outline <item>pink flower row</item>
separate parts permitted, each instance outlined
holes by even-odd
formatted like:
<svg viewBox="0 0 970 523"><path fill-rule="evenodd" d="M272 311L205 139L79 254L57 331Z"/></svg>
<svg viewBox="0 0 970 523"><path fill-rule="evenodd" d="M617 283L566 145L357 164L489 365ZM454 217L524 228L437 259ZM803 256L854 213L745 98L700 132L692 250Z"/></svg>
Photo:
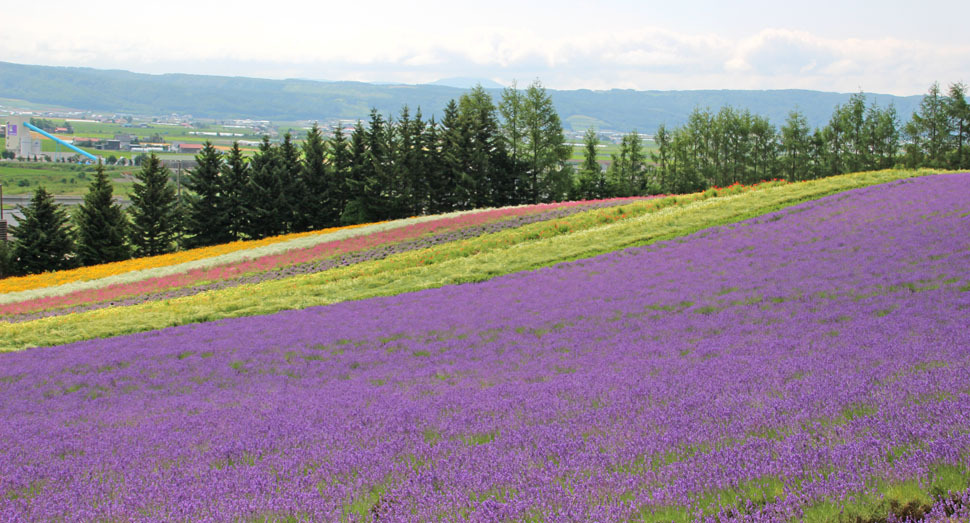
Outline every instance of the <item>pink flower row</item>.
<svg viewBox="0 0 970 523"><path fill-rule="evenodd" d="M213 267L199 268L184 273L79 291L59 296L39 298L16 303L0 305L0 314L21 314L91 303L96 303L224 280L275 269L314 261L385 245L393 244L426 236L494 222L513 217L530 215L559 208L565 208L596 203L603 200L540 204L496 209L425 222L351 238L318 244L314 246Z"/></svg>

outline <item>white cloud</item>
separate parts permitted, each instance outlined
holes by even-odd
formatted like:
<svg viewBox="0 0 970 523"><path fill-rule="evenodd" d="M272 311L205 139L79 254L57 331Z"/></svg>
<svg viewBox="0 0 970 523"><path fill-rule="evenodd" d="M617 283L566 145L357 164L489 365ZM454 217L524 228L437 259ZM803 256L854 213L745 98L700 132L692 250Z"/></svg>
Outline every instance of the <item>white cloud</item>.
<svg viewBox="0 0 970 523"><path fill-rule="evenodd" d="M0 58L13 62L127 69L142 72L186 72L251 76L390 81L417 83L455 76L529 80L538 77L550 88L634 88L638 89L791 88L919 94L933 81L953 82L970 69L970 46L965 43L931 44L901 37L860 38L823 36L813 31L770 28L743 35L724 36L637 25L635 20L620 20L616 29L598 22L586 28L581 18L554 30L547 24L501 18L502 9L470 13L465 25L445 24L456 8L443 2L420 19L410 15L403 3L376 6L368 2L343 3L282 14L261 3L242 1L232 6L247 16L232 15L227 9L200 3L196 13L184 18L183 3L159 11L148 21L132 21L116 13L80 13L62 28L54 21L39 41L31 24L9 24L0 35ZM368 13L380 8L383 22L369 24ZM516 3L499 0L499 8L515 8ZM61 0L52 0L50 12L57 13Z"/></svg>

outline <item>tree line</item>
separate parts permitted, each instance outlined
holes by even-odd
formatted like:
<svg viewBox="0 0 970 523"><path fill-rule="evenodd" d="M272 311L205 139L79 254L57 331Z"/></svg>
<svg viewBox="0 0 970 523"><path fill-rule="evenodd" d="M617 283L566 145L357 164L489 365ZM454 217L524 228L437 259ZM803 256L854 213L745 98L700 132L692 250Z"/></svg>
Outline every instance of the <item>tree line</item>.
<svg viewBox="0 0 970 523"><path fill-rule="evenodd" d="M634 131L624 137L605 172L595 160L596 134L592 129L586 133L584 141L585 159L578 172L575 196L581 198L664 193L684 193L737 183L748 184L776 178L798 181L854 172L895 167L957 169L970 169L970 112L966 99L966 88L962 83L952 84L945 95L935 82L909 121L902 126L894 106L881 108L874 104L867 105L864 94L853 95L847 103L836 107L827 125L810 130L804 115L796 109L792 111L780 129L775 128L766 118L727 106L715 113L707 109L695 109L683 126L671 129L661 124L653 137L657 149L645 154L639 135Z"/></svg>
<svg viewBox="0 0 970 523"><path fill-rule="evenodd" d="M315 124L299 145L287 133L278 145L265 138L249 159L236 144L224 154L207 142L196 158L197 166L185 177L186 197L178 199L168 170L154 154L142 161L127 211L112 201L111 186L100 166L88 193L73 218L55 204L52 196L39 187L10 245L0 245L0 275L25 274L167 253L175 250L330 227L476 208L560 200L691 192L719 186L781 178L795 181L896 166L970 169L970 114L963 84L953 84L945 95L935 83L907 124L901 127L894 107L869 106L861 93L835 109L827 126L810 130L800 111L794 109L779 130L765 118L730 106L714 112L697 108L683 126L667 130L662 124L653 137L656 147L648 153L637 131L625 135L605 171L597 160L598 134L591 127L584 136L584 160L575 173L565 161L571 156L559 118L546 91L537 80L526 89L506 88L497 104L480 86L447 104L440 122L403 108L397 118L386 117L373 109L366 125L360 120L347 136L338 125L328 139Z"/></svg>

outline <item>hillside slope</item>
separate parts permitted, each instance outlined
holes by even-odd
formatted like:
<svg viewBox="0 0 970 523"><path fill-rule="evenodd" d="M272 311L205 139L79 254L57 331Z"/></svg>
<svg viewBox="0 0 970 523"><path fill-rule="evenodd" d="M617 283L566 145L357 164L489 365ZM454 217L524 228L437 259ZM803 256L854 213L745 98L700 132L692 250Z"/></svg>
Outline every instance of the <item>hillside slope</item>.
<svg viewBox="0 0 970 523"><path fill-rule="evenodd" d="M464 93L464 89L434 85L379 85L355 82L324 82L304 80L281 80L177 74L152 75L113 70L25 65L0 62L0 92L5 97L98 111L146 114L180 113L209 118L250 118L280 120L318 119L365 119L372 107L383 113L397 115L404 105L422 109L425 117L435 115L440 122L444 105ZM567 129L573 123L576 130L584 130L592 121L599 128L627 132L634 129L651 135L661 122L673 127L683 124L693 109L708 107L715 111L724 106L750 110L780 125L792 109L803 111L810 126L821 126L828 122L835 106L847 102L850 94L800 90L749 91L731 90L661 91L612 90L608 91L574 90L570 91L548 90ZM882 106L893 103L904 123L921 101L921 96L900 97L881 94L868 97ZM502 89L488 89L497 101Z"/></svg>
<svg viewBox="0 0 970 523"><path fill-rule="evenodd" d="M779 185L671 204L585 230L535 238L509 247L501 259L512 266L529 260L541 269L406 293L0 355L0 493L0 519L284 521L542 520L583 521L886 521L888 517L966 520L970 512L970 249L969 173L915 177L910 173L876 173L807 184ZM475 267L491 267L482 248L461 278L480 279ZM621 214L661 199L588 212ZM377 267L357 277L356 287L373 285ZM315 288L325 302L333 290L318 279ZM393 278L420 278L423 272L406 270ZM286 287L308 300L308 287Z"/></svg>
<svg viewBox="0 0 970 523"><path fill-rule="evenodd" d="M622 206L588 210L566 216L547 215L549 219L492 232L482 228L472 237L450 236L451 240L424 245L398 253L386 250L379 258L357 257L350 262L331 265L320 271L283 273L287 277L252 281L244 285L216 288L187 296L169 295L156 300L124 301L105 308L50 317L18 316L71 305L56 300L78 291L77 284L71 281L48 288L8 293L0 297L0 305L8 316L0 325L0 351L40 345L50 345L232 317L260 315L285 310L400 293L457 283L481 280L676 237L721 224L730 223L840 191L925 174L908 171L887 171L849 175L793 184L774 182L751 188L738 187L690 195L636 201ZM82 299L89 301L115 301L96 292ZM150 285L133 290L136 294L151 293L158 289ZM319 261L340 254L335 251L321 251ZM105 287L96 280L80 284L96 289ZM54 278L71 280L70 273L55 273ZM107 274L101 280L114 280L115 274ZM214 277L220 280L231 272ZM188 271L193 265L181 266Z"/></svg>

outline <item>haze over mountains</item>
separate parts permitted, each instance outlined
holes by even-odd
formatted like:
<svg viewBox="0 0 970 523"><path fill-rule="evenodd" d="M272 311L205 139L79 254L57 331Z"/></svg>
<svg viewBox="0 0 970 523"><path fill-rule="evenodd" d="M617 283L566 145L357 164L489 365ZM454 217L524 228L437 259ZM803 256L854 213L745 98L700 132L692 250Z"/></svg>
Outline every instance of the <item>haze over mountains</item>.
<svg viewBox="0 0 970 523"><path fill-rule="evenodd" d="M474 84L475 79L451 78L424 85L375 84L344 81L283 80L179 74L150 75L118 70L27 65L0 62L0 97L87 110L151 115L172 113L187 114L202 118L247 118L277 120L305 120L364 119L373 107L385 114L396 115L405 104L413 110L420 107L425 118L440 117L442 109L449 100L458 98L466 89L457 86ZM822 126L828 121L835 107L848 101L851 94L804 90L711 90L657 91L611 90L605 91L548 89L566 129L582 130L592 125L601 130L629 131L635 129L651 135L661 122L671 126L683 124L693 109L707 107L714 111L724 106L732 106L765 116L777 125L782 124L790 111L797 108L805 115L810 126ZM894 105L902 121L907 121L923 97L868 94L869 99L883 106ZM502 89L483 80L483 85L498 102ZM520 81L519 88L527 87L528 81Z"/></svg>

